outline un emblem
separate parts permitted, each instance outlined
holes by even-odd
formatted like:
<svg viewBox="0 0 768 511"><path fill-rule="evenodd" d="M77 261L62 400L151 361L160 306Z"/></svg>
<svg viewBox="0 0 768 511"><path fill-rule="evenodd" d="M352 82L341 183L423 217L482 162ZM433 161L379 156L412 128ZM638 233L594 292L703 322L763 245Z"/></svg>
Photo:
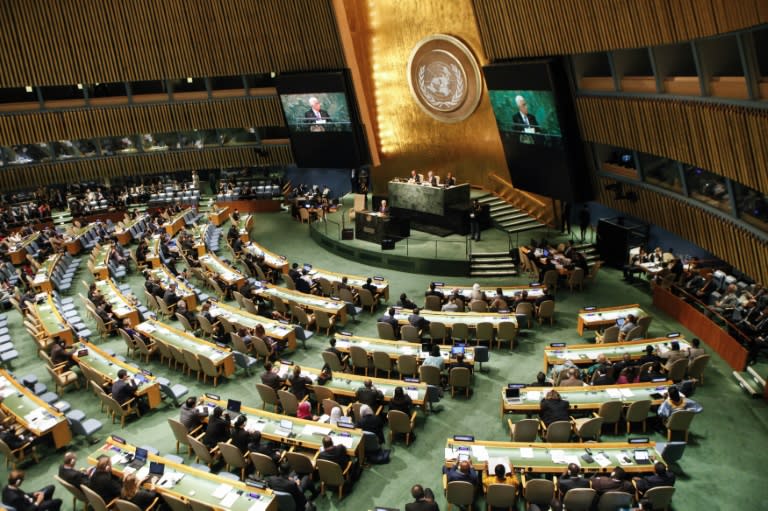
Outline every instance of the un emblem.
<svg viewBox="0 0 768 511"><path fill-rule="evenodd" d="M429 115L442 122L454 123L465 119L473 113L479 103L482 87L481 75L475 58L467 46L455 37L437 33L420 41L411 53L408 63L408 79L411 92L418 105Z"/></svg>

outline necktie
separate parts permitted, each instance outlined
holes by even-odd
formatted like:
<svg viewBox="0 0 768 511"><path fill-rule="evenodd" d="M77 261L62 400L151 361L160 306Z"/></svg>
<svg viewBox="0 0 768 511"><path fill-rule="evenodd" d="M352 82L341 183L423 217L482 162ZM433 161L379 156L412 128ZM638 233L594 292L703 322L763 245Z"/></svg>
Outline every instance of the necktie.
<svg viewBox="0 0 768 511"><path fill-rule="evenodd" d="M316 118L319 119L321 118L321 115L319 111L315 111Z"/></svg>

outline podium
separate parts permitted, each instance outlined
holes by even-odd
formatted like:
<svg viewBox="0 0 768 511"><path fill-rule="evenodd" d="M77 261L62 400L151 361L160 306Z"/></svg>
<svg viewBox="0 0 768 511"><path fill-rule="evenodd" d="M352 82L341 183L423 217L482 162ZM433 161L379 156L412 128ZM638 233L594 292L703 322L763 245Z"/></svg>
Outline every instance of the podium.
<svg viewBox="0 0 768 511"><path fill-rule="evenodd" d="M382 215L376 212L368 211L357 211L355 218L355 233L356 239L367 241L379 244L386 239L391 239L396 240L410 236L410 223L408 219Z"/></svg>

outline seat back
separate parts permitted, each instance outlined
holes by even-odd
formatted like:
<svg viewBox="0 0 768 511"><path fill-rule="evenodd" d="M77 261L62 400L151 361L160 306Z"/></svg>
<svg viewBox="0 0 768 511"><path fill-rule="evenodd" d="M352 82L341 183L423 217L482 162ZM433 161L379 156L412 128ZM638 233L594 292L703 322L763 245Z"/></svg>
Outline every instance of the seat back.
<svg viewBox="0 0 768 511"><path fill-rule="evenodd" d="M630 508L632 503L633 496L628 493L617 491L608 491L600 497L597 507L597 511L616 511L622 508Z"/></svg>
<svg viewBox="0 0 768 511"><path fill-rule="evenodd" d="M712 356L705 354L696 357L690 364L688 368L688 378L694 378L701 381L703 378L703 374L704 370Z"/></svg>
<svg viewBox="0 0 768 511"><path fill-rule="evenodd" d="M430 336L433 342L439 341L440 342L444 341L447 337L448 332L446 327L444 323L440 322L430 322Z"/></svg>
<svg viewBox="0 0 768 511"><path fill-rule="evenodd" d="M488 484L486 495L486 502L489 507L498 508L516 509L516 486L508 484L497 484Z"/></svg>
<svg viewBox="0 0 768 511"><path fill-rule="evenodd" d="M449 383L452 387L456 387L465 388L469 386L471 378L471 373L469 369L464 367L455 367L450 370L449 377Z"/></svg>
<svg viewBox="0 0 768 511"><path fill-rule="evenodd" d="M641 325L637 325L628 332L625 338L626 341L637 340L642 339L644 334L644 330Z"/></svg>
<svg viewBox="0 0 768 511"><path fill-rule="evenodd" d="M207 464L212 463L213 457L210 451L207 446L188 433L187 438L188 443L198 458Z"/></svg>
<svg viewBox="0 0 768 511"><path fill-rule="evenodd" d="M590 511L596 495L596 490L589 488L574 488L567 491L563 499L564 508L570 511Z"/></svg>
<svg viewBox="0 0 768 511"><path fill-rule="evenodd" d="M436 295L429 295L425 297L425 302L424 309L432 311L440 311L442 306L442 302L440 297Z"/></svg>
<svg viewBox="0 0 768 511"><path fill-rule="evenodd" d="M290 392L283 390L278 390L277 393L284 414L292 416L296 416L298 407L298 401L295 395Z"/></svg>
<svg viewBox="0 0 768 511"><path fill-rule="evenodd" d="M187 318L187 317L179 313L176 313L175 316L182 326L186 332L192 332L195 330L194 329Z"/></svg>
<svg viewBox="0 0 768 511"><path fill-rule="evenodd" d="M377 327L378 335L380 339L389 340L396 340L395 332L391 324L383 322L377 322Z"/></svg>
<svg viewBox="0 0 768 511"><path fill-rule="evenodd" d="M548 426L546 432L545 441L551 443L566 443L570 441L571 431L571 425L570 421L555 421Z"/></svg>
<svg viewBox="0 0 768 511"><path fill-rule="evenodd" d="M389 374L392 370L393 366L392 361L388 353L381 351L373 351L371 355L372 355L373 363L375 368L380 371L385 371Z"/></svg>
<svg viewBox="0 0 768 511"><path fill-rule="evenodd" d="M401 377L414 377L417 375L418 367L418 362L416 356L412 355L399 355L397 362L398 371Z"/></svg>
<svg viewBox="0 0 768 511"><path fill-rule="evenodd" d="M679 431L683 431L687 432L694 417L695 413L689 410L680 410L671 414L666 423L666 426L669 432Z"/></svg>
<svg viewBox="0 0 768 511"><path fill-rule="evenodd" d="M186 349L182 349L184 360L185 363L190 370L197 372L201 370L201 365L198 356L194 353Z"/></svg>
<svg viewBox="0 0 768 511"><path fill-rule="evenodd" d="M573 288L578 286L581 289L583 285L584 277L584 269L580 268L575 268L569 276L568 280L568 284L571 290L573 290Z"/></svg>
<svg viewBox="0 0 768 511"><path fill-rule="evenodd" d="M279 491L273 490L273 493L276 498L277 502L277 511L297 511L295 501L293 497L290 493Z"/></svg>
<svg viewBox="0 0 768 511"><path fill-rule="evenodd" d="M327 399L333 400L335 396L332 389L319 385L313 385L313 391L315 395L315 401L321 406L323 402L326 398Z"/></svg>
<svg viewBox="0 0 768 511"><path fill-rule="evenodd" d="M454 323L451 328L451 336L453 337L454 341L459 340L467 340L469 337L469 329L467 324L463 323Z"/></svg>
<svg viewBox="0 0 768 511"><path fill-rule="evenodd" d="M581 441L590 440L599 440L601 434L604 421L603 417L595 417L588 420L579 426L576 432Z"/></svg>
<svg viewBox="0 0 768 511"><path fill-rule="evenodd" d="M447 483L446 494L446 501L451 505L456 505L462 507L471 506L474 499L474 495L475 489L471 482L464 481L452 481Z"/></svg>
<svg viewBox="0 0 768 511"><path fill-rule="evenodd" d="M332 461L322 459L318 459L316 462L316 466L320 480L323 483L330 486L335 487L343 486L345 481L342 469L338 464Z"/></svg>
<svg viewBox="0 0 768 511"><path fill-rule="evenodd" d="M350 346L350 357L352 365L355 369L360 368L364 369L368 367L368 355L365 349L359 346Z"/></svg>
<svg viewBox="0 0 768 511"><path fill-rule="evenodd" d="M512 442L535 442L538 433L539 423L537 419L524 419L514 424L514 429L511 436Z"/></svg>
<svg viewBox="0 0 768 511"><path fill-rule="evenodd" d="M244 467L246 464L244 455L240 449L237 446L223 442L219 442L218 445L219 450L226 464L231 467L240 468Z"/></svg>
<svg viewBox="0 0 768 511"><path fill-rule="evenodd" d="M492 342L494 337L494 327L492 323L488 322L481 322L476 325L476 338L478 342L485 341Z"/></svg>
<svg viewBox="0 0 768 511"><path fill-rule="evenodd" d="M673 486L658 486L648 490L644 495L644 498L650 501L654 510L666 510L669 508L675 489Z"/></svg>
<svg viewBox="0 0 768 511"><path fill-rule="evenodd" d="M628 423L644 421L647 417L653 402L650 400L639 400L641 401L636 401L630 404L625 413L625 418Z"/></svg>
<svg viewBox="0 0 768 511"><path fill-rule="evenodd" d="M503 321L498 324L497 339L505 341L513 341L517 337L518 331L518 327L516 323L511 321Z"/></svg>
<svg viewBox="0 0 768 511"><path fill-rule="evenodd" d="M337 407L343 410L343 408L335 399L331 398L324 398L321 402L323 413L330 416L333 408Z"/></svg>
<svg viewBox="0 0 768 511"><path fill-rule="evenodd" d="M336 354L328 351L323 351L321 354L325 365L326 365L330 368L332 372L338 372L343 371L342 365L339 359Z"/></svg>
<svg viewBox="0 0 768 511"><path fill-rule="evenodd" d="M424 365L420 365L419 370L420 380L425 383L429 385L437 386L441 386L441 374L440 369L434 366Z"/></svg>
<svg viewBox="0 0 768 511"><path fill-rule="evenodd" d="M420 337L418 328L412 325L403 325L400 330L401 340L409 342L420 342Z"/></svg>
<svg viewBox="0 0 768 511"><path fill-rule="evenodd" d="M605 424L614 424L620 420L623 407L623 401L609 401L601 404L597 414L602 418Z"/></svg>
<svg viewBox="0 0 768 511"><path fill-rule="evenodd" d="M256 383L256 387L260 397L263 402L263 407L268 404L275 406L279 403L279 399L276 391L271 387L267 385L260 383Z"/></svg>
<svg viewBox="0 0 768 511"><path fill-rule="evenodd" d="M256 452L249 452L249 459L260 478L264 478L268 476L277 474L277 467L272 458L264 454Z"/></svg>
<svg viewBox="0 0 768 511"><path fill-rule="evenodd" d="M620 332L620 328L616 325L612 325L614 326L609 327L604 330L603 334L602 343L609 343L618 342Z"/></svg>
<svg viewBox="0 0 768 511"><path fill-rule="evenodd" d="M140 507L130 501L122 499L115 499L115 505L118 511L143 511Z"/></svg>
<svg viewBox="0 0 768 511"><path fill-rule="evenodd" d="M107 506L103 499L97 493L86 486L82 484L81 489L85 496L89 506L93 508L94 511L107 511Z"/></svg>
<svg viewBox="0 0 768 511"><path fill-rule="evenodd" d="M653 318L652 316L642 316L637 321L637 325L642 327L642 338L648 338L648 331Z"/></svg>
<svg viewBox="0 0 768 511"><path fill-rule="evenodd" d="M469 308L471 312L477 312L482 313L488 311L488 303L484 300L471 300L469 304Z"/></svg>
<svg viewBox="0 0 768 511"><path fill-rule="evenodd" d="M688 360L684 357L673 362L669 368L667 374L667 378L675 382L681 381L685 376L686 372L688 368Z"/></svg>
<svg viewBox="0 0 768 511"><path fill-rule="evenodd" d="M527 502L531 504L535 504L541 507L548 507L554 496L554 485L552 481L545 479L533 479L526 482L524 489L524 495Z"/></svg>
<svg viewBox="0 0 768 511"><path fill-rule="evenodd" d="M301 476L313 473L315 468L311 458L305 454L296 452L285 452L285 459L286 461L294 472Z"/></svg>
<svg viewBox="0 0 768 511"><path fill-rule="evenodd" d="M253 336L251 341L251 345L254 351L258 357L262 357L266 360L270 358L272 355L269 348L266 343L263 339L259 337Z"/></svg>
<svg viewBox="0 0 768 511"><path fill-rule="evenodd" d="M392 433L409 433L412 429L412 424L408 415L400 410L390 410L387 415L388 422Z"/></svg>
<svg viewBox="0 0 768 511"><path fill-rule="evenodd" d="M185 500L170 493L163 493L162 496L169 508L173 511L188 511L191 509L189 503Z"/></svg>

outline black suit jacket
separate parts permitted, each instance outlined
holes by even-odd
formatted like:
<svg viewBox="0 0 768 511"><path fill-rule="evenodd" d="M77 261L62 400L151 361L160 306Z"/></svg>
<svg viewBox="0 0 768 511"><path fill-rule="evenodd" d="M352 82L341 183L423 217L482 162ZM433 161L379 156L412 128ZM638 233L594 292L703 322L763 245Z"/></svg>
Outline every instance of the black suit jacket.
<svg viewBox="0 0 768 511"><path fill-rule="evenodd" d="M126 380L118 379L113 383L112 390L112 396L118 403L122 404L134 397L136 393L136 388Z"/></svg>
<svg viewBox="0 0 768 511"><path fill-rule="evenodd" d="M528 125L526 125L524 121L520 112L514 114L512 119L514 124L516 125L515 127L521 129L528 126L535 128L536 132L540 132L539 125L534 115L530 114L527 115L528 121Z"/></svg>
<svg viewBox="0 0 768 511"><path fill-rule="evenodd" d="M439 511L438 505L434 502L429 501L425 500L419 500L414 502L406 504L405 511Z"/></svg>
<svg viewBox="0 0 768 511"><path fill-rule="evenodd" d="M344 446L340 444L334 445L320 452L318 458L330 461L338 464L342 470L345 469L349 461L349 457Z"/></svg>
<svg viewBox="0 0 768 511"><path fill-rule="evenodd" d="M553 422L570 419L569 402L566 400L562 400L542 399L540 406L539 418L548 426Z"/></svg>
<svg viewBox="0 0 768 511"><path fill-rule="evenodd" d="M13 507L18 511L30 511L38 509L34 502L33 497L20 489L7 486L3 488L2 495L2 502L7 505Z"/></svg>
<svg viewBox="0 0 768 511"><path fill-rule="evenodd" d="M274 475L266 478L266 482L271 489L274 490L291 494L294 500L296 509L298 511L303 510L306 505L306 498L305 496L298 486L295 481L285 477Z"/></svg>
<svg viewBox="0 0 768 511"><path fill-rule="evenodd" d="M87 474L79 470L61 465L59 468L58 474L60 478L74 486L79 488L81 484L88 484L89 478Z"/></svg>
<svg viewBox="0 0 768 511"><path fill-rule="evenodd" d="M589 480L588 480L583 477L579 476L580 477L574 477L562 478L558 480L559 490L563 496L571 489L584 488L589 488L590 486Z"/></svg>
<svg viewBox="0 0 768 511"><path fill-rule="evenodd" d="M311 121L318 120L314 110L311 109L306 112L304 117L308 122ZM320 112L320 119L327 121L332 121L327 111L322 109L318 112Z"/></svg>
<svg viewBox="0 0 768 511"><path fill-rule="evenodd" d="M226 420L220 417L218 418L212 417L209 421L205 436L203 438L203 442L207 447L212 448L216 446L218 442L226 442L229 438L229 421Z"/></svg>
<svg viewBox="0 0 768 511"><path fill-rule="evenodd" d="M95 471L91 476L90 480L87 486L101 497L107 503L120 496L121 492L121 481L110 473L106 472Z"/></svg>

